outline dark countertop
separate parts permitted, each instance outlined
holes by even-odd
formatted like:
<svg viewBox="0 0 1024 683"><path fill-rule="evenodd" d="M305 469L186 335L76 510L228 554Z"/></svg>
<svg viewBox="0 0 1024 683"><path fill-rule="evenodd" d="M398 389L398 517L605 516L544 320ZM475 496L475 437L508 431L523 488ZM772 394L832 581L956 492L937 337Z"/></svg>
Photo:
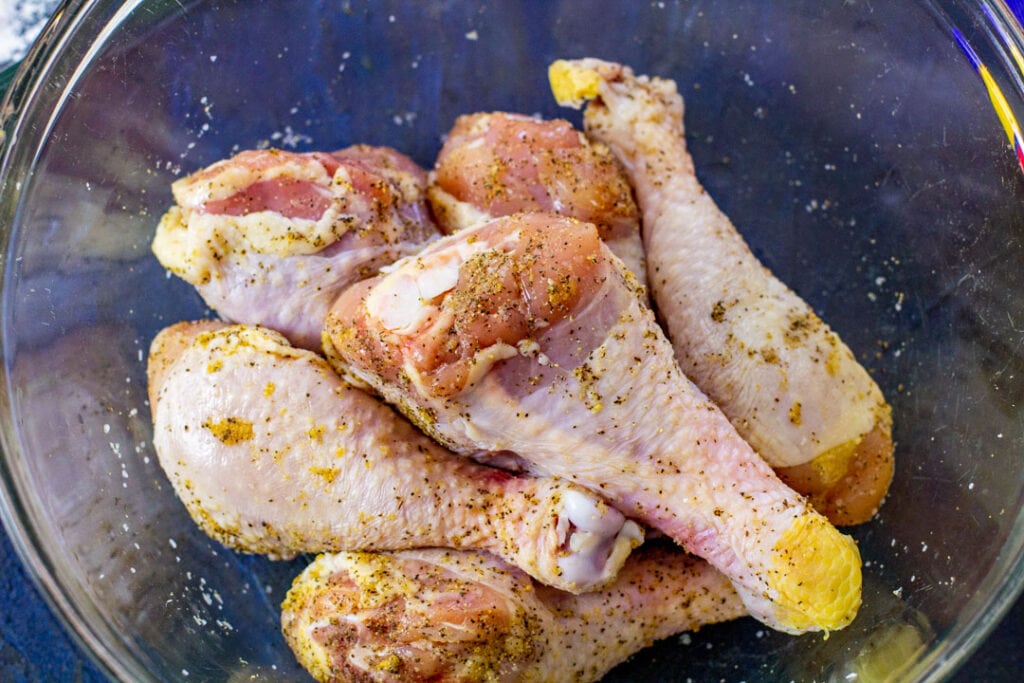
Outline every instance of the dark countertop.
<svg viewBox="0 0 1024 683"><path fill-rule="evenodd" d="M74 681L82 683L100 683L106 680L67 634L29 579L6 534L0 526L0 681L15 683L62 681Z"/></svg>
<svg viewBox="0 0 1024 683"><path fill-rule="evenodd" d="M79 683L102 683L106 679L71 639L41 597L29 579L6 535L0 530L0 681L15 683L62 681L75 681ZM1020 599L978 651L952 679L956 683L983 681L994 683L1014 683L1024 679L1024 599Z"/></svg>

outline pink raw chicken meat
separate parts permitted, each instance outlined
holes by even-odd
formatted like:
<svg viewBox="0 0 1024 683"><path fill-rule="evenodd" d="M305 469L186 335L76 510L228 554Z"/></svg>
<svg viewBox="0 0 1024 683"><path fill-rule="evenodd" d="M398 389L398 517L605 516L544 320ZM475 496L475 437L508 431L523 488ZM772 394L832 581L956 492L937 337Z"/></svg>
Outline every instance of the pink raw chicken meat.
<svg viewBox="0 0 1024 683"><path fill-rule="evenodd" d="M852 621L860 602L860 561L857 546L783 483L739 435L726 418L679 370L671 347L642 298L637 281L600 240L595 226L552 214L532 213L495 219L439 241L386 269L386 273L348 288L328 315L325 350L336 365L372 386L436 438L458 452L479 457L510 452L528 461L534 472L565 477L598 491L626 514L655 527L712 564L733 581L751 614L772 626L790 632L840 628Z"/></svg>
<svg viewBox="0 0 1024 683"><path fill-rule="evenodd" d="M449 234L486 219L520 212L549 211L595 224L602 239L641 281L645 281L645 259L640 233L640 215L624 170L604 144L593 142L566 120L548 120L505 112L461 115L447 136L431 174L427 195L441 228Z"/></svg>
<svg viewBox="0 0 1024 683"><path fill-rule="evenodd" d="M296 579L282 606L282 631L300 662L320 681L442 682L463 681L578 683L594 682L633 653L661 638L744 615L744 606L726 578L706 564L678 550L645 547L632 556L613 585L600 591L574 596L531 583L525 575L484 554L435 550L375 554L347 553L321 556Z"/></svg>
<svg viewBox="0 0 1024 683"><path fill-rule="evenodd" d="M589 491L563 480L517 476L457 457L430 440L378 399L344 383L318 354L293 347L269 329L209 322L177 324L159 333L152 346L149 373L155 447L162 467L197 524L214 538L235 549L285 558L301 553L348 550L389 550L431 546L489 550L541 580L569 591L592 589L610 581L643 535L638 526Z"/></svg>
<svg viewBox="0 0 1024 683"><path fill-rule="evenodd" d="M583 118L589 136L606 143L628 172L642 210L644 242L648 252L651 292L683 370L718 404L740 432L793 488L809 496L816 508L838 524L858 524L873 517L888 490L894 472L891 409L875 382L836 333L815 314L814 310L759 262L735 227L700 184L686 146L682 100L673 81L634 75L628 67L595 59L554 62L549 71L556 98L573 107L589 99Z"/></svg>
<svg viewBox="0 0 1024 683"><path fill-rule="evenodd" d="M151 248L164 267L194 285L207 304L227 321L269 326L304 348L319 350L324 317L332 301L347 285L374 274L378 268L415 251L438 234L425 201L426 175L411 159L389 148L357 145L332 153L296 153L273 149L246 151L175 182L172 187L177 204L169 209L160 222Z"/></svg>

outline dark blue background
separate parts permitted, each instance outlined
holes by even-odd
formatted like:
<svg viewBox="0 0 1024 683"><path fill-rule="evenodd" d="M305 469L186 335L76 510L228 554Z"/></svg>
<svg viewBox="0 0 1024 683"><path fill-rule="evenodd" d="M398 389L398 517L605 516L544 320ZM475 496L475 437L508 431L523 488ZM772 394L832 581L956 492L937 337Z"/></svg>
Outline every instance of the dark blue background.
<svg viewBox="0 0 1024 683"><path fill-rule="evenodd" d="M106 679L68 636L28 578L5 533L0 532L0 681L11 683L70 681L78 683L100 683ZM1024 600L1019 600L997 629L952 680L958 683L985 681L996 683L1017 683L1024 674Z"/></svg>

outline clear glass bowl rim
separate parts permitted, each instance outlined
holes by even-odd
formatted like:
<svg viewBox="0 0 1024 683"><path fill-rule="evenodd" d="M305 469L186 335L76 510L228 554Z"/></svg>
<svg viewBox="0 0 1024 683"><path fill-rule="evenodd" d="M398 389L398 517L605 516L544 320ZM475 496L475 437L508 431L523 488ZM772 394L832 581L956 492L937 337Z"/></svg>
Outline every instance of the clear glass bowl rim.
<svg viewBox="0 0 1024 683"><path fill-rule="evenodd" d="M15 158L38 148L50 125L31 130L24 113L32 111L56 112L63 104L68 90L95 54L91 48L145 0L64 0L24 59L0 71L0 242L6 255L18 198L11 172L19 166ZM19 453L10 435L14 433L10 397L14 390L9 377L3 376L4 391L0 393L0 519L31 580L74 640L107 677L127 681L151 680L151 673L125 647L124 639L87 601L77 600L61 577L60 563L46 540L35 535L33 520L39 513L25 494L27 480L18 458L8 454ZM989 594L984 600L972 599L973 613L905 674L908 681L938 681L947 678L970 657L1024 591L1024 509L1020 509L1006 543L978 592ZM1004 75L1003 86L1012 89L1011 108L1024 115L1024 69L1013 57L1024 53L1024 3L1014 0L953 0L980 24L999 61L988 68ZM955 26L936 0L920 0L947 29ZM89 46L74 69L67 71L72 46ZM45 88L56 72L68 76L60 88ZM6 281L6 259L0 256L0 281ZM24 133L29 138L30 146L13 145ZM0 350L6 355L6 340L0 338Z"/></svg>

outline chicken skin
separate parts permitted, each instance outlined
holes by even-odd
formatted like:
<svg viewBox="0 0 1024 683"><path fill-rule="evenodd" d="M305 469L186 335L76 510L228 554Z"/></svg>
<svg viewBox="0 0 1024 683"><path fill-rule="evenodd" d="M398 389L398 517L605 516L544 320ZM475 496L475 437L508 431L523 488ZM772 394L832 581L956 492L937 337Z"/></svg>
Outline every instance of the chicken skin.
<svg viewBox="0 0 1024 683"><path fill-rule="evenodd" d="M643 283L646 279L643 248L640 235L639 212L624 171L605 145L592 142L565 120L544 120L519 114L496 112L460 116L447 136L430 177L428 198L442 230L449 233L468 227L484 219L522 212L549 211L595 224L602 238L610 248Z"/></svg>
<svg viewBox="0 0 1024 683"><path fill-rule="evenodd" d="M842 628L852 620L860 603L860 560L856 545L780 481L710 400L684 376L635 279L600 239L595 226L552 214L528 213L495 219L434 242L418 255L398 261L379 276L352 286L337 300L328 317L324 348L334 363L372 386L433 436L457 452L486 459L488 453L514 453L529 463L533 472L571 479L600 493L626 514L651 525L709 562L732 580L750 613L770 626L792 633Z"/></svg>
<svg viewBox="0 0 1024 683"><path fill-rule="evenodd" d="M584 116L587 135L608 145L627 170L641 208L651 294L664 321L681 367L721 408L738 430L790 485L811 498L813 504L836 524L857 524L872 518L888 489L894 471L890 408L878 387L844 343L803 300L772 275L752 253L736 229L699 183L684 139L683 102L673 81L634 75L629 68L593 59L554 62L549 73L556 100L577 107L589 99Z"/></svg>
<svg viewBox="0 0 1024 683"><path fill-rule="evenodd" d="M541 581L574 592L608 583L643 536L639 526L588 491L563 480L517 476L466 460L444 450L371 395L345 384L318 354L291 346L281 335L264 328L205 322L177 324L161 332L152 344L149 368L155 446L161 465L196 523L213 538L237 550L286 558L302 553L347 550L386 550L433 546L486 550L499 555Z"/></svg>
<svg viewBox="0 0 1024 683"><path fill-rule="evenodd" d="M357 145L332 153L295 153L278 150L246 151L175 182L172 187L177 204L165 212L151 246L161 265L195 286L207 304L228 321L272 327L298 346L318 351L324 318L331 302L345 286L375 273L378 268L415 251L438 234L425 201L426 173L407 157L389 148Z"/></svg>
<svg viewBox="0 0 1024 683"><path fill-rule="evenodd" d="M437 550L386 553L345 553L321 556L296 579L282 606L282 631L298 659L318 681L491 682L585 683L595 681L636 651L670 635L744 615L743 604L727 580L708 565L676 549L645 548L632 555L613 585L600 591L575 596L533 584L524 574L485 554Z"/></svg>

